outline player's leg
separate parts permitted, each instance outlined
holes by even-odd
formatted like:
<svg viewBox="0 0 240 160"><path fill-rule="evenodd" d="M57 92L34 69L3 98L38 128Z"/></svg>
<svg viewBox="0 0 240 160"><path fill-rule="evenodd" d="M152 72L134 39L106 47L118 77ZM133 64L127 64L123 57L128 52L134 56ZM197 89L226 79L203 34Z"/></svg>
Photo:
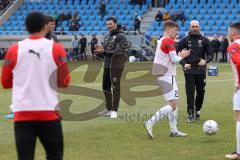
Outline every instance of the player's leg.
<svg viewBox="0 0 240 160"><path fill-rule="evenodd" d="M169 113L168 112L168 117L170 128L170 136L173 137L184 137L188 135L185 133L181 133L183 132L178 131L177 126L177 121L178 105L178 89L175 77L173 77L173 89L172 91L167 94L169 95L164 95L164 96L167 101L169 106L170 105L173 109L173 111Z"/></svg>
<svg viewBox="0 0 240 160"><path fill-rule="evenodd" d="M172 112L173 110L173 108L168 104L161 108L149 119L144 124L150 138L153 138L152 128L155 124L156 123L168 115L168 113ZM162 92L163 95L164 93L164 96L168 96L167 93L172 91L173 88L172 83L172 76L158 76L157 79L157 83L160 87Z"/></svg>
<svg viewBox="0 0 240 160"><path fill-rule="evenodd" d="M233 99L233 109L235 112L236 128L236 145L237 143L236 149L237 147L236 151L230 154L225 155L225 158L229 159L234 160L240 159L240 89L238 89L237 91L236 89Z"/></svg>
<svg viewBox="0 0 240 160"><path fill-rule="evenodd" d="M119 105L120 97L120 87L121 77L123 70L124 69L116 69L112 68L111 71L111 79L113 91L113 104L112 109L111 118L117 118L117 113Z"/></svg>
<svg viewBox="0 0 240 160"><path fill-rule="evenodd" d="M33 160L34 158L35 147L36 141L36 135L33 127L31 122L15 122L14 125L15 136L16 146L18 158L18 160Z"/></svg>
<svg viewBox="0 0 240 160"><path fill-rule="evenodd" d="M105 97L106 103L106 109L101 112L98 113L98 115L106 116L110 116L111 115L112 105L112 99L111 84L110 72L110 68L104 68L103 77L103 79L102 86Z"/></svg>
<svg viewBox="0 0 240 160"><path fill-rule="evenodd" d="M200 111L202 107L204 99L205 92L206 78L206 74L198 74L196 78L196 95L195 106L196 106L195 110L196 108L195 113L196 113L195 118L196 120L200 119Z"/></svg>
<svg viewBox="0 0 240 160"><path fill-rule="evenodd" d="M162 76L157 78L157 82L162 88L163 93L165 93L164 96L165 100L167 101L167 105L159 109L150 119L145 122L145 126L148 132L148 134L152 139L153 137L152 128L155 124L156 123L165 117L170 116L167 118L171 118L169 120L171 131L172 133L173 131L174 135L178 135L178 133L180 133L177 129L177 119L178 95L178 91L175 79L175 77L171 76ZM168 89L168 92L167 93L163 91L167 91Z"/></svg>
<svg viewBox="0 0 240 160"><path fill-rule="evenodd" d="M55 120L57 121L36 122L37 124L36 128L35 128L41 143L43 144L45 150L47 155L46 158L48 160L63 160L63 135L62 128L60 120Z"/></svg>
<svg viewBox="0 0 240 160"><path fill-rule="evenodd" d="M187 105L188 121L189 123L193 122L194 118L194 102L195 86L195 76L192 74L184 74L185 78L185 86L187 101Z"/></svg>

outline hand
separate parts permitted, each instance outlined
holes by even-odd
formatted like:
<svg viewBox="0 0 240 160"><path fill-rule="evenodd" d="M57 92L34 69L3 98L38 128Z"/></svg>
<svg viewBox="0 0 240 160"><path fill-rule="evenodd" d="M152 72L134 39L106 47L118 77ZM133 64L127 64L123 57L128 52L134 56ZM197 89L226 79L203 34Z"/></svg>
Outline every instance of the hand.
<svg viewBox="0 0 240 160"><path fill-rule="evenodd" d="M191 69L191 64L186 64L185 63L184 68L185 71Z"/></svg>
<svg viewBox="0 0 240 160"><path fill-rule="evenodd" d="M186 48L184 49L180 52L178 53L178 57L179 56L183 59L189 56L190 54L190 48L188 51Z"/></svg>
<svg viewBox="0 0 240 160"><path fill-rule="evenodd" d="M200 66L205 66L206 65L206 61L202 59L201 59L199 63L197 64Z"/></svg>
<svg viewBox="0 0 240 160"><path fill-rule="evenodd" d="M105 52L104 51L104 50L103 46L98 45L94 45L95 50L94 50L97 54Z"/></svg>

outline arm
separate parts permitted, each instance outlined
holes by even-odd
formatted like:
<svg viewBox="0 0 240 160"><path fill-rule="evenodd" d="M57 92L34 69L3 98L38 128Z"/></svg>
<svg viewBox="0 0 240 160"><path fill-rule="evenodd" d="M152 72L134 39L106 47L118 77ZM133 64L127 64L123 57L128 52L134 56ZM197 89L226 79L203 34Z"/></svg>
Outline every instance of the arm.
<svg viewBox="0 0 240 160"><path fill-rule="evenodd" d="M182 57L178 56L176 53L176 51L171 51L170 53L169 51L170 58L171 56L171 60L173 63L177 63L181 61L182 59Z"/></svg>
<svg viewBox="0 0 240 160"><path fill-rule="evenodd" d="M58 87L62 88L66 88L69 85L70 81L70 74L68 70L68 67L66 57L66 53L62 45L58 43L54 43L53 46L53 54L54 60L58 68L57 69L57 81Z"/></svg>
<svg viewBox="0 0 240 160"><path fill-rule="evenodd" d="M17 55L18 45L16 44L9 48L9 49L5 57L4 62L2 69L1 80L3 88L7 89L8 88L12 88L13 80L13 76L12 71L14 68L17 62Z"/></svg>
<svg viewBox="0 0 240 160"><path fill-rule="evenodd" d="M228 47L228 52L230 56L231 62L232 60L233 64L235 64L238 76L238 86L240 86L240 49L237 45L233 44L232 45Z"/></svg>

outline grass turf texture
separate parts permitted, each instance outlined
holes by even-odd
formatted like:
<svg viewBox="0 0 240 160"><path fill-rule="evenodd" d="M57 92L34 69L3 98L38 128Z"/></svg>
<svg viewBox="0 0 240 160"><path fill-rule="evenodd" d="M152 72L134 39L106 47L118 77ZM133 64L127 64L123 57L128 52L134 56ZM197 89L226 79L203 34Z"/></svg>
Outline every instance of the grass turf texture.
<svg viewBox="0 0 240 160"><path fill-rule="evenodd" d="M164 100L162 96L143 98L137 98L136 106L130 106L121 100L119 112L120 119L112 119L100 117L87 121L63 121L64 139L65 144L64 159L71 160L129 160L196 160L219 160L224 159L225 154L235 150L235 125L233 117L232 104L232 99L234 88L234 84L230 64L216 64L219 70L219 76L215 77L207 77L207 84L204 104L203 106L201 120L190 124L186 123L186 99L184 87L184 77L180 66L178 66L177 73L177 77L179 92L179 116L178 129L189 134L187 138L172 138L168 137L169 127L167 120L162 121L154 126L154 132L155 140L150 140L147 136L146 131L143 126L143 121L147 115L152 114L165 104ZM13 128L13 124L12 120L5 120L4 115L9 113L9 106L11 103L11 90L4 90L0 87L0 160L10 160L17 159L14 140ZM61 94L59 99L71 98L74 102L71 108L72 113L76 113L85 112L95 108L102 101L94 98L77 95L78 96ZM99 73L95 82L91 83L83 82L83 77L88 66L84 65L71 72L72 80L71 84L96 89L101 91L101 86L102 72ZM202 130L202 125L204 120L212 119L218 122L219 126L219 132L214 136L206 136ZM38 140L36 147L35 160L43 160L45 155L43 149ZM144 72L133 72L128 74L128 78L136 77ZM135 87L134 90L148 90L150 86ZM100 65L91 64L96 67L96 70ZM139 114L141 118L137 118Z"/></svg>

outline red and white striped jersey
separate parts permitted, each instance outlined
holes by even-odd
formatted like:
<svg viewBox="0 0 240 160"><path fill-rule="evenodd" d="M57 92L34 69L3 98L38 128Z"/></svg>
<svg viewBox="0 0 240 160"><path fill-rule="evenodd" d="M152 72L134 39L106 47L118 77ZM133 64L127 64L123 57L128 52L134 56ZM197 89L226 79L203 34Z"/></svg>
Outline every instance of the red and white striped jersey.
<svg viewBox="0 0 240 160"><path fill-rule="evenodd" d="M227 50L229 54L230 58L230 61L232 65L232 69L235 81L235 87L240 86L240 39L235 40L233 43L232 42L229 46Z"/></svg>
<svg viewBox="0 0 240 160"><path fill-rule="evenodd" d="M176 75L176 63L174 63L171 61L170 52L176 52L175 43L174 39L163 37L159 40L158 39L157 46L154 61L153 70L153 74L156 75L160 76L165 75ZM162 66L164 66L165 69L166 67L165 73L161 73L162 71L163 70L164 70Z"/></svg>
<svg viewBox="0 0 240 160"><path fill-rule="evenodd" d="M14 121L41 121L54 120L59 119L59 115L56 107L58 103L57 92L54 88L63 87L67 87L70 81L70 77L66 61L66 54L64 49L62 45L38 36L29 36L31 37L26 39L10 47L6 55L4 63L2 70L2 77L1 77L3 88L12 88L12 98L14 117ZM51 82L50 81L50 76L54 77ZM54 85L55 86L50 86L50 83Z"/></svg>

